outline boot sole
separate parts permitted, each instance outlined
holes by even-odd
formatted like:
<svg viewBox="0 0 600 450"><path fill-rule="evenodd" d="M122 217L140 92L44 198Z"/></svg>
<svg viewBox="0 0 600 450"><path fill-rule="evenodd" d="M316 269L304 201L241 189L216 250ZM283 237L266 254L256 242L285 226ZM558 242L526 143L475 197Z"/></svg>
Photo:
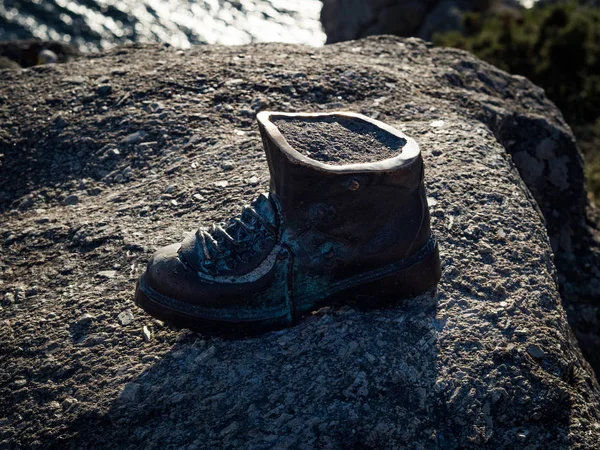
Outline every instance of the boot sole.
<svg viewBox="0 0 600 450"><path fill-rule="evenodd" d="M184 328L203 333L220 335L226 337L250 336L291 326L293 322L290 314L287 310L282 315L246 321L223 321L203 316L193 314L188 311L179 310L170 306L179 303L178 300L164 296L153 289L147 284L144 274L137 283L135 295L135 304L140 307L151 316L177 328Z"/></svg>
<svg viewBox="0 0 600 450"><path fill-rule="evenodd" d="M352 303L364 308L382 307L388 305L411 305L435 302L435 287L441 276L439 253L437 242L433 241L431 248L417 260L399 270L379 276L364 277L357 283L349 282L335 292L329 293L323 298L295 308L294 318L287 310L280 315L258 319L237 322L216 320L211 318L194 314L172 306L180 303L177 299L166 297L152 289L145 280L145 273L136 284L135 303L150 315L170 325L204 333L235 337L260 334L264 332L278 330L292 325L304 315L318 308L333 304Z"/></svg>

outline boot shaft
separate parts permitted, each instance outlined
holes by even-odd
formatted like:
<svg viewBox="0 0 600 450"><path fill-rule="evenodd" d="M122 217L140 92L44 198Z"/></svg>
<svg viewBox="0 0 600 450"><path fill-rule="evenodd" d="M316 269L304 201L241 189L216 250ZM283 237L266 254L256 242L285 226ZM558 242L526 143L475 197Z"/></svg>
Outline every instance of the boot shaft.
<svg viewBox="0 0 600 450"><path fill-rule="evenodd" d="M379 122L357 114L345 113L287 114L262 112L258 119L271 175L271 192L279 202L285 223L283 238L294 250L307 270L340 270L344 274L375 267L407 257L425 245L430 235L429 216L423 182L423 161L417 144L399 131ZM375 162L341 165L327 164L305 156L291 146L273 122L280 118L313 121L338 117L364 122L405 141L399 156Z"/></svg>

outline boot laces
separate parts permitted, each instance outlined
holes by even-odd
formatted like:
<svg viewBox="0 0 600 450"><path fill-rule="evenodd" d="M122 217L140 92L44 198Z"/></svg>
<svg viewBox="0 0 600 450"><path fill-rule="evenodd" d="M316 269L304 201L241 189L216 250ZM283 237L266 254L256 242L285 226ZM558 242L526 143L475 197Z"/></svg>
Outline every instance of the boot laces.
<svg viewBox="0 0 600 450"><path fill-rule="evenodd" d="M226 258L233 253L243 260L251 255L247 254L250 249L261 250L261 244L267 237L276 235L274 216L274 211L267 196L262 195L249 205L243 207L241 213L224 224L214 224L207 228L199 228L196 234L202 249L205 262L220 258Z"/></svg>

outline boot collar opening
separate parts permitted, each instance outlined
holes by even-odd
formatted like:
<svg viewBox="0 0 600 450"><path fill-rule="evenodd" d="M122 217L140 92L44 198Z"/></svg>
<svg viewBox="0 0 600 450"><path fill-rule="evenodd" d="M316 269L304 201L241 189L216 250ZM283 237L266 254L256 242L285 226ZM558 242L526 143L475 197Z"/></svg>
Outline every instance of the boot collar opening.
<svg viewBox="0 0 600 450"><path fill-rule="evenodd" d="M355 173L393 171L409 167L420 157L420 150L418 145L414 140L398 130L382 122L357 113L336 111L330 112L308 113L288 113L268 111L262 111L257 116L258 124L266 133L266 137L272 141L290 161L323 171L341 173ZM385 132L402 139L406 142L399 155L389 158L366 163L355 163L339 165L325 163L311 158L301 153L291 146L273 122L279 119L315 119L332 118L347 119L366 122Z"/></svg>

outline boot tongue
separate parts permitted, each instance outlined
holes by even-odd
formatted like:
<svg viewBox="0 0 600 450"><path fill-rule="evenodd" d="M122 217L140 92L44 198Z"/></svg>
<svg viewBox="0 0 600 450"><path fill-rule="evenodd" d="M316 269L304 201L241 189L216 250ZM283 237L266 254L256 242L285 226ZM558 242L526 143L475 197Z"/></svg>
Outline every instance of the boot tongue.
<svg viewBox="0 0 600 450"><path fill-rule="evenodd" d="M271 227L276 228L276 216L274 208L269 199L268 195L263 193L259 195L258 199L254 202L253 206L256 211Z"/></svg>

